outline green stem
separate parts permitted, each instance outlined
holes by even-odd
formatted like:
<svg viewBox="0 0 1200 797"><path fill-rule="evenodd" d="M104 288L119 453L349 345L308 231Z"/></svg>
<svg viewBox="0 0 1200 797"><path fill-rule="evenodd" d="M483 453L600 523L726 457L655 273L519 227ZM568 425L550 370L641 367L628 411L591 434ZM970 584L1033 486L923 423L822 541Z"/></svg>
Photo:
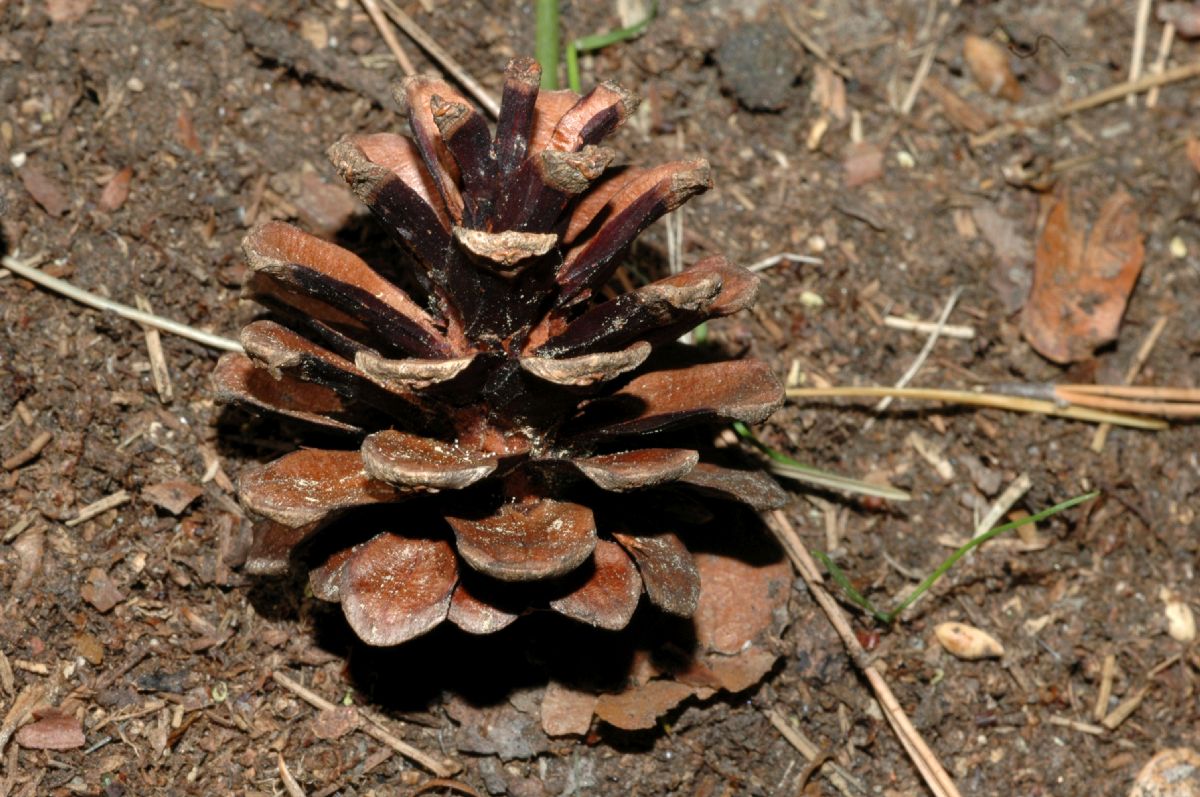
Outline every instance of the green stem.
<svg viewBox="0 0 1200 797"><path fill-rule="evenodd" d="M891 612L883 612L877 609L871 601L854 588L845 574L825 552L815 550L810 553L826 567L831 578L844 592L851 602L863 609L884 626L893 624L905 610L926 592L966 554L994 537L1025 525L1038 522L1099 496L1099 491L1093 491L1057 504L1034 515L996 527L973 538L951 554L902 601Z"/></svg>
<svg viewBox="0 0 1200 797"><path fill-rule="evenodd" d="M536 26L535 31L535 57L542 68L541 88L548 90L555 90L559 88L558 76L560 29L558 0L537 0L535 11Z"/></svg>
<svg viewBox="0 0 1200 797"><path fill-rule="evenodd" d="M910 606L966 554L983 543L1001 534L1031 523L1035 523L1099 496L1099 491L1093 491L1057 504L1034 515L996 527L973 538L960 548L956 550L914 589L912 593L893 610L886 615L888 624L892 623L904 610Z"/></svg>

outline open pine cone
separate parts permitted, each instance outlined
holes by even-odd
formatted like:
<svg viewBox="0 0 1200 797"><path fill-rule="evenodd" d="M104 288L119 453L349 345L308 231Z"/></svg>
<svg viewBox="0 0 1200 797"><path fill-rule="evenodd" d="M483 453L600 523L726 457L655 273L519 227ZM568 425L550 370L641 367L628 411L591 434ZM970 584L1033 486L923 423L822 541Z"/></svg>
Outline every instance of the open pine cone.
<svg viewBox="0 0 1200 797"><path fill-rule="evenodd" d="M415 299L392 273L374 269L349 251L278 222L251 231L243 245L251 270L247 289L279 319L253 321L240 334L246 353L225 355L213 375L219 396L311 423L345 439L341 448L303 448L242 475L240 502L258 518L248 570L279 574L306 557L313 594L340 603L354 632L371 645L398 645L447 620L472 633L496 632L526 611L547 608L605 629L627 625L643 593L664 612L687 617L696 608L700 577L671 517L703 513L686 490L764 508L780 505L784 492L765 474L702 462L697 445L680 447L678 427L719 420L761 422L782 403L783 390L768 366L756 360L710 362L674 340L697 324L750 306L758 278L719 257L706 258L681 273L608 299L602 291L633 239L653 221L711 185L705 160L611 170L614 152L597 144L635 110L636 99L610 82L581 97L569 91L538 92L540 69L531 59L516 59L508 67L496 133L454 88L430 76L407 79L396 92L409 117L413 138L386 133L345 137L329 150L333 163L414 262Z"/></svg>

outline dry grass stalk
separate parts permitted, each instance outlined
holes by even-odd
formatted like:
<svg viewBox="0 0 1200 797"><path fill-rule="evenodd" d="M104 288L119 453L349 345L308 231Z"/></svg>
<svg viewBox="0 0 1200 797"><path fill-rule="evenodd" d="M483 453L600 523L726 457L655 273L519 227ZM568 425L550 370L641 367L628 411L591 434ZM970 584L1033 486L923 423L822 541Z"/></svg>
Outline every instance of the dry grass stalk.
<svg viewBox="0 0 1200 797"><path fill-rule="evenodd" d="M767 516L768 524L778 537L785 551L804 580L814 598L824 611L846 647L852 660L868 680L878 700L880 707L900 742L935 797L960 797L960 793L951 778L900 706L889 686L862 646L841 607L825 588L817 566L785 514L778 509Z"/></svg>
<svg viewBox="0 0 1200 797"><path fill-rule="evenodd" d="M1124 376L1124 385L1131 385L1137 375L1141 370L1166 326L1167 316L1160 316L1144 340ZM1111 428L1110 424L1101 424L1095 431L1091 444L1092 450L1098 453L1102 451Z"/></svg>
<svg viewBox="0 0 1200 797"><path fill-rule="evenodd" d="M456 766L452 767L438 761L427 754L398 738L382 728L372 723L359 723L358 729L394 750L401 755L418 764L439 777L448 778L460 769ZM336 708L335 704L329 701L278 671L274 671L271 676L274 681L315 708L328 711Z"/></svg>

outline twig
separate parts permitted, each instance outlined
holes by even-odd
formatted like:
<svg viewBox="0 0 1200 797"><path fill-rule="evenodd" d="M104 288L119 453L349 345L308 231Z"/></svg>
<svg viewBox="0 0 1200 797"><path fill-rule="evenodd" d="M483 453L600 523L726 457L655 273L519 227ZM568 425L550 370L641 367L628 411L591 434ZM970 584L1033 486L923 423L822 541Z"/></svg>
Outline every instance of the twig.
<svg viewBox="0 0 1200 797"><path fill-rule="evenodd" d="M782 715L772 707L763 712L767 718L780 734L806 759L810 762L818 762L822 755L822 751L797 729L792 727ZM850 795L852 782L859 792L865 792L860 783L834 761L827 761L830 771L828 777L831 783L844 795Z"/></svg>
<svg viewBox="0 0 1200 797"><path fill-rule="evenodd" d="M950 777L902 709L882 675L867 655L839 604L825 589L815 563L784 513L777 509L767 517L768 524L776 534L796 569L805 581L814 598L825 612L857 667L861 670L873 689L885 716L902 745L935 797L961 797L959 792Z"/></svg>
<svg viewBox="0 0 1200 797"><path fill-rule="evenodd" d="M1112 102L1125 96L1172 83L1184 81L1200 75L1200 60L1155 74L1145 76L1135 82L1118 84L1073 101L1061 104L1056 103L1037 107L1024 114L1021 122L1006 122L980 135L970 139L970 146L977 148L1002 140L1017 133L1024 126L1037 126Z"/></svg>
<svg viewBox="0 0 1200 797"><path fill-rule="evenodd" d="M1108 732L1105 728L1094 724L1055 715L1050 715L1047 720L1050 724L1062 727L1067 727L1081 732L1099 736L1105 736Z"/></svg>
<svg viewBox="0 0 1200 797"><path fill-rule="evenodd" d="M1101 681L1093 711L1093 717L1097 722L1104 718L1108 710L1108 704L1112 694L1112 690L1115 677L1116 661L1115 655L1110 653L1105 656L1102 666Z"/></svg>
<svg viewBox="0 0 1200 797"><path fill-rule="evenodd" d="M391 734L387 731L373 724L363 723L358 728L378 741L390 747L401 755L417 763L439 777L448 778L458 770L446 766L425 753ZM273 671L271 677L276 683L290 691L314 707L323 710L333 710L336 705L278 671Z"/></svg>
<svg viewBox="0 0 1200 797"><path fill-rule="evenodd" d="M897 398L925 400L985 407L1014 411L1049 415L1094 423L1107 422L1129 427L1150 430L1162 430L1168 428L1167 424L1159 419L1147 418L1070 405L1064 406L1053 400L1029 398L1002 394L943 389L905 388L901 389L883 386L848 386L824 388L788 388L785 395L790 398L874 398L890 396Z"/></svg>
<svg viewBox="0 0 1200 797"><path fill-rule="evenodd" d="M1028 474L1023 472L1015 479L995 501L976 526L973 536L977 537L994 527L1000 519L1032 486L1032 481Z"/></svg>
<svg viewBox="0 0 1200 797"><path fill-rule="evenodd" d="M244 349L237 341L197 329L178 322L143 312L128 306L85 291L65 281L44 273L29 264L41 261L39 256L23 262L6 255L2 261L3 266L21 277L92 308L112 313L119 316L193 341L212 348L240 352Z"/></svg>
<svg viewBox="0 0 1200 797"><path fill-rule="evenodd" d="M917 357L908 369L895 384L894 388L904 388L913 379L928 357L941 334L950 315L964 288L960 287L954 290L944 306L933 329ZM876 413L886 410L893 400L891 396L886 396L873 408ZM868 419L868 425L872 419Z"/></svg>
<svg viewBox="0 0 1200 797"><path fill-rule="evenodd" d="M1101 725L1110 730L1114 730L1133 714L1140 705L1150 688L1149 684L1143 687L1119 704L1101 720Z"/></svg>
<svg viewBox="0 0 1200 797"><path fill-rule="evenodd" d="M1146 38L1151 8L1152 0L1139 0L1136 12L1134 33L1128 78L1129 82L1136 82L1141 76L1144 58ZM1137 104L1136 95L1132 93L1126 97L1127 105L1132 108Z"/></svg>
<svg viewBox="0 0 1200 797"><path fill-rule="evenodd" d="M66 527L73 527L80 524L109 510L123 505L131 500L130 494L124 490L120 490L115 493L87 505L81 509L76 517L65 522Z"/></svg>
<svg viewBox="0 0 1200 797"><path fill-rule="evenodd" d="M1124 385L1131 385L1144 365L1157 341L1165 328L1167 321L1167 316L1160 316L1155 323L1137 351L1124 376ZM1101 424L1095 431L1091 444L1091 448L1095 453L1100 453L1104 447L1111 428L1110 424Z"/></svg>
<svg viewBox="0 0 1200 797"><path fill-rule="evenodd" d="M19 519L0 536L0 543L7 544L11 542L31 527L37 516L37 511L27 513L24 517Z"/></svg>
<svg viewBox="0 0 1200 797"><path fill-rule="evenodd" d="M435 61L466 89L485 110L494 118L499 116L499 103L443 48L410 17L401 10L394 0L377 0L389 17Z"/></svg>
<svg viewBox="0 0 1200 797"><path fill-rule="evenodd" d="M173 394L169 370L161 342L160 334L158 330L148 325L143 325L151 371L156 390L163 404L170 404ZM152 309L147 298L139 294L135 296L135 301L140 311L150 314Z"/></svg>
<svg viewBox="0 0 1200 797"><path fill-rule="evenodd" d="M1176 28L1173 22L1167 22L1164 26L1161 37L1157 57L1151 68L1151 75L1161 75L1165 69L1176 32ZM1146 108L1156 108L1161 87L1156 86L1148 92L1146 100Z"/></svg>
<svg viewBox="0 0 1200 797"><path fill-rule="evenodd" d="M772 267L784 261L790 261L814 265L823 265L824 261L822 259L810 256L788 252L784 252L769 256L753 264L746 267L746 269L752 272L759 272Z"/></svg>
<svg viewBox="0 0 1200 797"><path fill-rule="evenodd" d="M43 431L34 437L24 449L15 453L0 463L0 468L7 471L13 471L34 460L54 437L50 431Z"/></svg>
<svg viewBox="0 0 1200 797"><path fill-rule="evenodd" d="M944 11L938 18L936 30L930 39L923 54L908 90L899 108L899 113L903 116L907 116L911 111L919 95L921 87L928 75L940 44L942 35L950 18L949 12Z"/></svg>
<svg viewBox="0 0 1200 797"><path fill-rule="evenodd" d="M302 788L291 774L281 753L277 751L277 765L280 778L289 796L290 797L306 797L304 790Z"/></svg>
<svg viewBox="0 0 1200 797"><path fill-rule="evenodd" d="M406 76L416 75L416 69L401 46L390 24L375 0L359 0L365 9L383 38L386 44L396 59L401 69Z"/></svg>
<svg viewBox="0 0 1200 797"><path fill-rule="evenodd" d="M915 321L901 317L889 315L882 320L885 327L905 331L912 331L930 334L934 332L938 326L937 322ZM976 335L974 328L969 326L944 324L941 328L940 336L964 340L973 340Z"/></svg>
<svg viewBox="0 0 1200 797"><path fill-rule="evenodd" d="M852 80L854 75L846 68L833 59L828 52L797 23L786 9L787 4L783 4L785 9L781 15L785 25L789 31L804 48L825 65L845 79Z"/></svg>

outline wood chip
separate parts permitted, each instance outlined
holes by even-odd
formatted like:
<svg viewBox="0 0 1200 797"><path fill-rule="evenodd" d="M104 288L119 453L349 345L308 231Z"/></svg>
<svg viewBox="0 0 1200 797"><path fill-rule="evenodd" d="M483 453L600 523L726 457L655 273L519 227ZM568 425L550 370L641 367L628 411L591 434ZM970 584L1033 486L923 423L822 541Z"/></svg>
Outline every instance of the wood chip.
<svg viewBox="0 0 1200 797"><path fill-rule="evenodd" d="M13 471L34 460L53 438L53 434L47 430L36 435L30 443L23 449L4 460L0 465L4 470Z"/></svg>
<svg viewBox="0 0 1200 797"><path fill-rule="evenodd" d="M22 183L34 200L51 216L63 216L70 208L70 202L64 189L58 181L48 176L38 167L30 162L26 162L18 171Z"/></svg>
<svg viewBox="0 0 1200 797"><path fill-rule="evenodd" d="M151 368L151 372L157 393L164 404L170 403L173 397L173 391L169 371L161 342L160 331L148 325L143 325L144 332ZM149 314L153 313L151 305L147 298L139 294L135 298L135 302L139 310Z"/></svg>
<svg viewBox="0 0 1200 797"><path fill-rule="evenodd" d="M96 501L82 508L76 518L66 521L65 526L74 527L109 510L123 505L131 500L130 494L124 490L119 490L118 492Z"/></svg>
<svg viewBox="0 0 1200 797"><path fill-rule="evenodd" d="M198 498L203 494L203 488L189 482L180 480L155 484L144 487L141 494L143 499L149 502L173 515L179 515Z"/></svg>
<svg viewBox="0 0 1200 797"><path fill-rule="evenodd" d="M55 708L38 713L35 721L22 727L16 732L15 741L21 746L28 749L49 750L67 750L82 747L86 742L80 722L72 715L63 713Z"/></svg>

